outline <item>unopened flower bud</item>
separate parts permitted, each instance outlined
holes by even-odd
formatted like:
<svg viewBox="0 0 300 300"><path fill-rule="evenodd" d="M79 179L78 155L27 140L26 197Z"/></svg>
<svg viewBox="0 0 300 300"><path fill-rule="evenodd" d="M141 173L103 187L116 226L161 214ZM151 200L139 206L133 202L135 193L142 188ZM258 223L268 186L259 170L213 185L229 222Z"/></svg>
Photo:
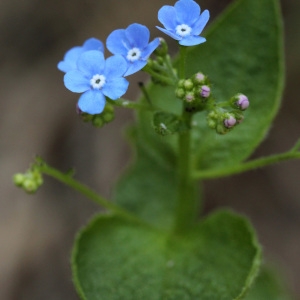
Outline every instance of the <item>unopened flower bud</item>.
<svg viewBox="0 0 300 300"><path fill-rule="evenodd" d="M185 100L185 101L189 103L194 101L195 99L194 95L192 93L188 93L187 95L186 93Z"/></svg>
<svg viewBox="0 0 300 300"><path fill-rule="evenodd" d="M114 113L113 113L108 112L104 114L103 117L104 122L107 123L112 122L110 121L114 120Z"/></svg>
<svg viewBox="0 0 300 300"><path fill-rule="evenodd" d="M211 91L209 86L205 85L203 85L202 87L201 85L200 92L201 97L206 98L208 98L210 95L210 91Z"/></svg>
<svg viewBox="0 0 300 300"><path fill-rule="evenodd" d="M193 89L194 85L192 80L190 79L188 79L184 81L184 88L189 91Z"/></svg>
<svg viewBox="0 0 300 300"><path fill-rule="evenodd" d="M208 115L209 118L217 119L218 117L218 113L217 115L216 111L212 110L214 111L210 111Z"/></svg>
<svg viewBox="0 0 300 300"><path fill-rule="evenodd" d="M237 99L236 103L235 103L238 108L242 110L246 110L249 106L249 104L250 104L248 99L245 95L241 94L239 94L237 98Z"/></svg>
<svg viewBox="0 0 300 300"><path fill-rule="evenodd" d="M234 117L236 120L238 125L239 124L244 120L244 117L243 112L239 111L235 110L237 111L234 111Z"/></svg>
<svg viewBox="0 0 300 300"><path fill-rule="evenodd" d="M216 121L212 119L208 119L207 122L208 126L213 129L215 129L217 125L217 122Z"/></svg>
<svg viewBox="0 0 300 300"><path fill-rule="evenodd" d="M99 128L103 126L105 123L101 116L99 115L97 115L93 117L92 121L92 125L96 127L100 127Z"/></svg>
<svg viewBox="0 0 300 300"><path fill-rule="evenodd" d="M223 122L225 127L228 128L232 128L236 123L236 119L232 116L231 115L227 118L225 118Z"/></svg>
<svg viewBox="0 0 300 300"><path fill-rule="evenodd" d="M182 99L184 98L185 94L185 92L183 88L177 88L175 92L177 98Z"/></svg>
<svg viewBox="0 0 300 300"><path fill-rule="evenodd" d="M26 192L31 194L36 192L39 187L39 186L35 181L28 179L26 179L23 183L22 188L23 186L23 188Z"/></svg>
<svg viewBox="0 0 300 300"><path fill-rule="evenodd" d="M21 187L23 184L25 177L23 174L19 173L18 173L14 175L13 180L16 186Z"/></svg>
<svg viewBox="0 0 300 300"><path fill-rule="evenodd" d="M164 38L159 37L160 44L159 45L155 50L154 53L156 56L166 56L168 53L168 46Z"/></svg>
<svg viewBox="0 0 300 300"><path fill-rule="evenodd" d="M221 124L218 124L216 128L216 132L219 134L223 134L222 135L227 133L228 131L228 129Z"/></svg>
<svg viewBox="0 0 300 300"><path fill-rule="evenodd" d="M178 82L177 87L180 88L184 88L185 79L184 81L184 79L180 79Z"/></svg>
<svg viewBox="0 0 300 300"><path fill-rule="evenodd" d="M206 78L204 74L200 72L198 72L197 74L196 72L194 79L196 83L202 83L204 82Z"/></svg>

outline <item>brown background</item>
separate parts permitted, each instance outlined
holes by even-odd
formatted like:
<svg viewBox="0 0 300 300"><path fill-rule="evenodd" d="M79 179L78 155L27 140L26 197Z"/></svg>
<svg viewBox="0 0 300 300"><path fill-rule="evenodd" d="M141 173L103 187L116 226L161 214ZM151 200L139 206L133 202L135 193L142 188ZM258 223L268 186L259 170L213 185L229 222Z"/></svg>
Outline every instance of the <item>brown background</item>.
<svg viewBox="0 0 300 300"><path fill-rule="evenodd" d="M109 33L116 28L124 28L134 22L142 23L153 29L152 37L160 34L153 26L158 25L157 12L162 5L175 3L174 1L144 0L135 1L55 0L0 0L0 167L0 299L10 300L31 299L78 299L72 287L69 257L75 232L99 209L86 199L47 177L44 187L34 196L28 196L11 184L13 173L26 170L36 153L61 170L76 166L77 177L107 196L118 174L127 164L130 151L123 138L124 127L133 119L130 111L118 110L116 121L102 129L96 129L81 123L75 112L76 96L65 89L62 82L63 74L56 69L56 65L68 48L81 44L87 37L94 36L104 41ZM205 183L206 205L207 211L219 206L229 206L249 216L256 228L266 256L279 264L287 276L291 290L300 295L298 275L300 270L300 217L300 161L293 161L232 177ZM281 0L285 23L287 76L283 105L267 139L253 156L258 156L287 150L300 136L300 109L298 92L300 73L300 4L298 0ZM202 6L211 10L212 19L231 1L202 0ZM139 75L130 77L131 85L127 98L135 98L138 92L135 84L140 80Z"/></svg>

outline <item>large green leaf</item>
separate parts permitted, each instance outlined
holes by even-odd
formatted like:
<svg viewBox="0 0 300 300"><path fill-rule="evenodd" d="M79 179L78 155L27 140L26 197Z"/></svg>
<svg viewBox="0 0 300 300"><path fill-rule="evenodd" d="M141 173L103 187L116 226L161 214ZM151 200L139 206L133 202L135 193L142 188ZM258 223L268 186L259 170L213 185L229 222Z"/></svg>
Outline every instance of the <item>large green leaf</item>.
<svg viewBox="0 0 300 300"><path fill-rule="evenodd" d="M210 300L214 299L223 300L241 299L256 275L260 259L260 251L251 227L245 219L227 211L223 211L214 214L203 221L187 235L183 237L170 235L166 232L160 232L147 225L136 224L114 216L97 216L90 223L78 236L74 248L72 261L74 280L78 291L82 299L91 300L112 299L128 300L139 299L176 299L180 300L193 299Z"/></svg>
<svg viewBox="0 0 300 300"><path fill-rule="evenodd" d="M113 194L113 200L117 203L146 221L149 223L154 224L162 228L170 228L174 221L174 212L176 201L177 185L176 174L174 163L169 157L169 161L164 161L158 162L154 153L152 153L144 148L142 144L138 144L135 164L129 168L121 178L117 184Z"/></svg>
<svg viewBox="0 0 300 300"><path fill-rule="evenodd" d="M198 46L190 48L187 55L187 76L190 76L198 71L202 71L209 76L213 84L212 91L218 101L225 101L238 92L246 94L250 100L250 107L246 113L246 117L243 123L225 136L220 136L207 127L204 113L197 114L194 120L197 124L193 131L193 150L195 162L200 169L217 169L238 163L246 159L260 143L267 133L279 107L283 86L283 75L282 26L278 0L239 0L232 4L227 10L209 29L206 36L207 42ZM162 157L167 158L166 154L159 151L163 148L172 149L176 154L176 144L175 138L165 138L157 137L150 126L151 122L151 114L143 111L139 114L139 138L149 149L155 148ZM149 91L152 101L164 109L180 113L180 101L174 97L174 88L151 85Z"/></svg>
<svg viewBox="0 0 300 300"><path fill-rule="evenodd" d="M254 286L250 290L249 294L246 296L245 300L264 300L268 299L277 300L291 300L293 299L290 294L281 277L278 276L277 272L272 268L268 268L264 267L255 281Z"/></svg>

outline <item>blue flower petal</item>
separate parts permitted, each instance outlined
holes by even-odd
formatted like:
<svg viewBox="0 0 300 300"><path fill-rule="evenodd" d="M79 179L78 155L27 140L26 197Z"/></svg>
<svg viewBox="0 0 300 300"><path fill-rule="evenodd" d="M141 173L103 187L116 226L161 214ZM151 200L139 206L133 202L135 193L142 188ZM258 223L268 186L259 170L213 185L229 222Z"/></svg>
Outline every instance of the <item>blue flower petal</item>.
<svg viewBox="0 0 300 300"><path fill-rule="evenodd" d="M138 60L132 63L133 62L130 62L128 64L128 68L125 74L124 75L124 76L128 76L139 71L140 70L147 64L147 60Z"/></svg>
<svg viewBox="0 0 300 300"><path fill-rule="evenodd" d="M173 32L166 29L162 28L158 26L155 27L157 28L163 32L168 35L172 38L176 40L180 40L183 38L178 35L174 33Z"/></svg>
<svg viewBox="0 0 300 300"><path fill-rule="evenodd" d="M63 60L59 62L57 66L59 70L66 73L68 71L76 69L77 67L76 63L78 58L82 52L82 48L78 46L76 46L67 51L65 55Z"/></svg>
<svg viewBox="0 0 300 300"><path fill-rule="evenodd" d="M159 38L156 38L151 42L149 44L144 50L142 54L142 56L143 60L147 60L154 50L160 45L160 41Z"/></svg>
<svg viewBox="0 0 300 300"><path fill-rule="evenodd" d="M78 60L77 63L78 70L91 77L95 75L96 74L102 74L105 67L105 62L104 55L102 52L95 50L90 50L92 51L87 51L82 54L81 55Z"/></svg>
<svg viewBox="0 0 300 300"><path fill-rule="evenodd" d="M150 35L149 29L145 26L140 24L135 23L128 26L125 30L125 34L128 40L131 47L132 48L136 47L140 49L140 50L144 49L147 45L149 41Z"/></svg>
<svg viewBox="0 0 300 300"><path fill-rule="evenodd" d="M198 36L189 36L187 37L186 37L179 41L179 44L185 46L192 46L200 44L205 42L206 40L205 38Z"/></svg>
<svg viewBox="0 0 300 300"><path fill-rule="evenodd" d="M66 87L66 88L73 92L77 93L81 93L86 91L90 89L90 79L86 77L83 73L77 70L72 70L68 72L67 72L64 77L64 83Z"/></svg>
<svg viewBox="0 0 300 300"><path fill-rule="evenodd" d="M118 30L114 30L108 37L106 41L106 45L109 51L114 54L120 54L126 56L129 49L131 48L125 34L125 30L123 29L116 29Z"/></svg>
<svg viewBox="0 0 300 300"><path fill-rule="evenodd" d="M176 17L175 19L176 13L174 7L172 6L165 5L159 10L158 15L158 19L164 26L167 30L174 30L178 24L176 22Z"/></svg>
<svg viewBox="0 0 300 300"><path fill-rule="evenodd" d="M209 11L207 10L205 10L201 15L200 17L194 25L193 30L193 34L195 35L200 35L206 25L210 17Z"/></svg>
<svg viewBox="0 0 300 300"><path fill-rule="evenodd" d="M120 78L116 78L109 81L103 86L102 90L103 94L113 100L115 100L119 98L125 94L128 88L129 83L125 78L121 77Z"/></svg>
<svg viewBox="0 0 300 300"><path fill-rule="evenodd" d="M200 12L200 7L195 1L191 0L181 0L177 2L176 2L174 6L176 12L177 18L177 22L180 24L184 24L191 25L199 18Z"/></svg>
<svg viewBox="0 0 300 300"><path fill-rule="evenodd" d="M85 41L82 47L83 49L83 51L96 50L100 51L104 53L104 48L103 43L99 40L95 38L89 38L89 39Z"/></svg>
<svg viewBox="0 0 300 300"><path fill-rule="evenodd" d="M78 106L82 112L85 112L91 114L98 114L102 112L105 106L106 102L106 100L104 96L100 90L90 90L88 91L87 91L81 95L78 102Z"/></svg>
<svg viewBox="0 0 300 300"><path fill-rule="evenodd" d="M106 59L106 63L105 68L103 73L107 79L112 78L119 77L123 76L126 71L128 67L127 61L120 55L115 55Z"/></svg>

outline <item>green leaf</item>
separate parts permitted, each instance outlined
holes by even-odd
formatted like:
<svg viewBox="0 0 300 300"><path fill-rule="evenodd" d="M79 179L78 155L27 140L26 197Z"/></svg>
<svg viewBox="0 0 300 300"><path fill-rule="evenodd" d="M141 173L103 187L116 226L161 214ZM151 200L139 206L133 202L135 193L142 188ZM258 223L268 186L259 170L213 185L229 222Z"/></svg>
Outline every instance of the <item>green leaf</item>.
<svg viewBox="0 0 300 300"><path fill-rule="evenodd" d="M176 172L174 167L174 163L161 161L158 163L154 153L145 150L144 146L138 143L137 152L137 157L135 162L119 180L113 193L113 197L114 202L120 205L129 211L137 215L149 223L164 228L169 228L173 225L174 212L176 201L176 195L177 191L176 186Z"/></svg>
<svg viewBox="0 0 300 300"><path fill-rule="evenodd" d="M205 113L198 113L193 120L198 124L193 131L193 149L195 165L201 170L220 169L237 164L249 157L254 150L265 137L278 110L283 88L283 55L282 26L278 0L239 0L229 7L216 22L212 24L206 36L207 42L198 46L189 48L187 55L186 67L187 77L199 71L209 76L213 84L212 93L218 101L226 101L238 92L246 94L250 101L250 107L245 113L245 119L243 123L225 136L220 136L207 126ZM163 141L154 134L151 126L151 114L142 111L139 115L139 137L149 149L159 146L157 151L163 158L165 153L160 153L162 144L176 155L176 140L168 138ZM174 88L169 88L151 85L149 89L149 94L154 104L174 113L180 113L181 107L180 100L176 99L174 93Z"/></svg>
<svg viewBox="0 0 300 300"><path fill-rule="evenodd" d="M75 285L82 299L90 300L95 299L120 299L124 300L141 299L176 299L180 300L191 299L212 300L241 299L256 275L260 259L260 250L252 229L248 222L243 218L227 211L221 211L210 216L202 222L188 234L184 236L173 236L164 231L160 232L149 226L135 223L113 216L98 215L90 223L78 236L73 250L72 263Z"/></svg>
<svg viewBox="0 0 300 300"><path fill-rule="evenodd" d="M273 269L266 268L264 267L255 281L254 286L250 290L249 295L248 293L244 300L264 300L268 299L277 300L291 300L292 298L286 288L283 281Z"/></svg>

